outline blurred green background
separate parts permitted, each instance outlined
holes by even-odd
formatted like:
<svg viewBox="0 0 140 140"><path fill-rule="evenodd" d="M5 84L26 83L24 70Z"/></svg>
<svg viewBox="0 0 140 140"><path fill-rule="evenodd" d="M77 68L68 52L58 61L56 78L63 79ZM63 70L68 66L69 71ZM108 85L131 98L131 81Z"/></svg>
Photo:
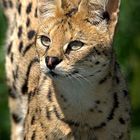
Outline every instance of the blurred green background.
<svg viewBox="0 0 140 140"><path fill-rule="evenodd" d="M117 53L118 60L125 75L128 81L129 89L130 92L133 111L132 114L132 140L140 140L140 0L123 0L122 3L121 7L120 20L118 27L117 33L115 38L114 47ZM2 11L1 7L0 9L0 140L9 140L10 138L10 128L8 102L8 97L7 99L8 94L5 82L6 81L4 67L4 51L5 47L3 47L5 40L7 25L7 23Z"/></svg>

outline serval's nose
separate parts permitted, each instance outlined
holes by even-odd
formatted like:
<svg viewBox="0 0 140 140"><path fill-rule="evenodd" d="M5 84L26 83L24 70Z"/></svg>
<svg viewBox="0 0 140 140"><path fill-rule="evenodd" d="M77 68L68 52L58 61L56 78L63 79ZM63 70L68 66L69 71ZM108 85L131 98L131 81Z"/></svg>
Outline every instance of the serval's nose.
<svg viewBox="0 0 140 140"><path fill-rule="evenodd" d="M51 70L55 69L56 65L57 65L63 60L58 58L58 57L47 56L45 59L46 64L49 69Z"/></svg>

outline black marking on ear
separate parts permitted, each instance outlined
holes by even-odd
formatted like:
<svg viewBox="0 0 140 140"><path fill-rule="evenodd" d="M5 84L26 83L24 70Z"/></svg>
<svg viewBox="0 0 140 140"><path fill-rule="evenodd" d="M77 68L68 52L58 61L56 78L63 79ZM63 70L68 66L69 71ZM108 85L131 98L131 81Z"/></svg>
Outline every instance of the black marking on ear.
<svg viewBox="0 0 140 140"><path fill-rule="evenodd" d="M97 25L104 20L106 20L108 22L110 19L109 13L106 11L103 12L96 15L95 16L94 18L86 18L85 21L90 23L91 25L95 25L96 26Z"/></svg>
<svg viewBox="0 0 140 140"><path fill-rule="evenodd" d="M12 113L12 117L13 121L17 124L21 122L22 120L22 119L18 114L14 113Z"/></svg>
<svg viewBox="0 0 140 140"><path fill-rule="evenodd" d="M26 12L28 14L31 12L32 8L32 3L30 2L27 7Z"/></svg>
<svg viewBox="0 0 140 140"><path fill-rule="evenodd" d="M119 106L118 97L116 91L113 96L113 107L110 112L107 118L108 121L112 120L114 116L115 111Z"/></svg>
<svg viewBox="0 0 140 140"><path fill-rule="evenodd" d="M29 40L30 40L34 37L36 33L35 30L30 30L27 34Z"/></svg>
<svg viewBox="0 0 140 140"><path fill-rule="evenodd" d="M110 16L108 12L106 11L102 13L103 19L109 21L110 20Z"/></svg>

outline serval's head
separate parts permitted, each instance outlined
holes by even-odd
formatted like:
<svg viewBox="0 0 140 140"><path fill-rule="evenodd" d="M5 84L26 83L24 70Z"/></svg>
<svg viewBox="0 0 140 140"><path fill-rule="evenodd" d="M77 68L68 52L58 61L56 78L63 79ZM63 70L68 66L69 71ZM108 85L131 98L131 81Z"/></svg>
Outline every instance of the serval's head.
<svg viewBox="0 0 140 140"><path fill-rule="evenodd" d="M39 22L40 26L39 26L37 35L36 40L36 45L37 51L39 55L41 68L46 74L49 74L63 76L70 76L74 75L85 76L89 76L96 73L96 72L104 70L110 62L111 58L112 50L111 46L115 30L115 27L118 19L119 7L119 0L40 0L39 5Z"/></svg>

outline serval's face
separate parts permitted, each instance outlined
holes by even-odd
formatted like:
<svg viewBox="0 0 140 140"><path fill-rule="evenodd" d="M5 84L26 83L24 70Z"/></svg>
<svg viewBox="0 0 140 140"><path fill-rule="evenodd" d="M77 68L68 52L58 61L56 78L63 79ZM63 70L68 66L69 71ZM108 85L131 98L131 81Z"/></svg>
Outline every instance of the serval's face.
<svg viewBox="0 0 140 140"><path fill-rule="evenodd" d="M41 69L47 74L51 73L52 75L56 74L62 76L76 75L83 76L89 76L104 68L109 64L111 55L111 45L112 39L111 34L109 30L109 14L105 11L98 5L95 5L95 10L89 13L85 10L79 10L78 7L71 8L67 7L63 13L57 11L54 16L49 16L45 19L43 19L38 30L36 41L36 45L40 60Z"/></svg>

